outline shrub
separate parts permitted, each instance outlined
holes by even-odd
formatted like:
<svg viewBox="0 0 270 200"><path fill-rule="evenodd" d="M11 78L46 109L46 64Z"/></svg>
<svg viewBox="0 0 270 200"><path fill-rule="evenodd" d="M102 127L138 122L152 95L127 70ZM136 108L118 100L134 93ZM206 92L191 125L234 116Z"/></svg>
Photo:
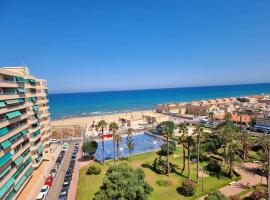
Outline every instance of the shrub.
<svg viewBox="0 0 270 200"><path fill-rule="evenodd" d="M160 186L164 187L172 185L172 184L171 180L167 180L161 179L155 182Z"/></svg>
<svg viewBox="0 0 270 200"><path fill-rule="evenodd" d="M223 195L220 191L215 191L217 192L210 193L206 198L205 196L205 200L227 200L227 197Z"/></svg>
<svg viewBox="0 0 270 200"><path fill-rule="evenodd" d="M173 141L169 141L169 154L173 154L176 150L176 143ZM167 149L168 151L167 143L167 142L161 145L161 154L166 155L167 155Z"/></svg>
<svg viewBox="0 0 270 200"><path fill-rule="evenodd" d="M167 174L168 164L167 166L167 161L162 159L161 157L157 158L156 158L153 163L153 169L156 173L161 174ZM171 163L169 166L169 172L170 172L172 168Z"/></svg>
<svg viewBox="0 0 270 200"><path fill-rule="evenodd" d="M95 141L88 141L84 143L82 148L83 152L87 153L89 156L93 155L93 153L94 155L98 147L98 143Z"/></svg>
<svg viewBox="0 0 270 200"><path fill-rule="evenodd" d="M111 200L116 199L135 200L133 199L147 200L149 196L153 189L148 183L146 183L144 179L145 177L144 171L141 169L134 169L130 167L127 163L120 163L120 164L109 167L103 180L103 184L95 195L94 200Z"/></svg>
<svg viewBox="0 0 270 200"><path fill-rule="evenodd" d="M211 159L207 165L206 168L207 170L217 175L218 175L220 174L222 169L221 166L217 160Z"/></svg>
<svg viewBox="0 0 270 200"><path fill-rule="evenodd" d="M264 200L268 199L268 195L266 191L262 191L257 189L257 190L254 191L250 196L250 200L255 200L266 199Z"/></svg>
<svg viewBox="0 0 270 200"><path fill-rule="evenodd" d="M180 188L179 187L179 192L183 195L189 197L189 196L193 196L196 190L196 184L193 180L189 179L185 179L182 184Z"/></svg>
<svg viewBox="0 0 270 200"><path fill-rule="evenodd" d="M88 175L92 175L92 174L96 175L100 174L101 170L102 169L98 166L92 165L94 166L90 166L87 170L86 174Z"/></svg>

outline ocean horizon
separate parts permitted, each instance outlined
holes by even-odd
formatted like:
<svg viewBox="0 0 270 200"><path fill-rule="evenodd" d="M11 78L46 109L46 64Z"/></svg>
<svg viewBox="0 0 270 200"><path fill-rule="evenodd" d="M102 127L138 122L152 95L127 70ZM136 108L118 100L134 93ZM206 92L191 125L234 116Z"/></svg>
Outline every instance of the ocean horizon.
<svg viewBox="0 0 270 200"><path fill-rule="evenodd" d="M97 115L120 112L125 112L139 110L152 109L159 104L165 103L182 102L188 102L196 100L209 99L213 98L234 97L262 94L263 93L270 93L270 83L261 83L257 84L226 85L212 86L205 86L191 87L173 88L151 89L136 90L114 91L92 92L49 94L49 101L51 116L52 120L70 117L86 116L93 115Z"/></svg>

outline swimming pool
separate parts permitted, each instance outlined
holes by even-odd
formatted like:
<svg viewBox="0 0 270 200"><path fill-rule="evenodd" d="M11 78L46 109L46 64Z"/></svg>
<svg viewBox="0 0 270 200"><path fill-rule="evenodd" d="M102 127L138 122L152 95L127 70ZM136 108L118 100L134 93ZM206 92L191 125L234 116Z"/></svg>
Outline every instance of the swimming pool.
<svg viewBox="0 0 270 200"><path fill-rule="evenodd" d="M133 149L132 154L136 154L150 151L159 149L163 142L162 140L155 138L147 134L141 133L135 133L137 134L133 134L133 139L135 146L134 151ZM113 151L113 141L111 140L105 140L104 143L105 150L104 154L105 160L113 159L114 154ZM122 137L122 141L119 148L119 153L120 157L124 157L129 155L129 152L126 146L126 135ZM102 158L102 142L98 140L98 147L97 151L95 155L96 159L101 160Z"/></svg>

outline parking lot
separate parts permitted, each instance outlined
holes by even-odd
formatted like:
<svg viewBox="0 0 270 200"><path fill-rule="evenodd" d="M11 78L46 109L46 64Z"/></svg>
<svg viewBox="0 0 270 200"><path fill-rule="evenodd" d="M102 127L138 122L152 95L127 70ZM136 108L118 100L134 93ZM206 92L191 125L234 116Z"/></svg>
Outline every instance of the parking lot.
<svg viewBox="0 0 270 200"><path fill-rule="evenodd" d="M72 141L64 144L60 153L56 160L56 162L53 168L47 176L46 180L44 183L43 187L41 189L39 194L36 199L38 200L53 199L65 200L68 199L68 193L71 181L76 160L79 147L78 143Z"/></svg>

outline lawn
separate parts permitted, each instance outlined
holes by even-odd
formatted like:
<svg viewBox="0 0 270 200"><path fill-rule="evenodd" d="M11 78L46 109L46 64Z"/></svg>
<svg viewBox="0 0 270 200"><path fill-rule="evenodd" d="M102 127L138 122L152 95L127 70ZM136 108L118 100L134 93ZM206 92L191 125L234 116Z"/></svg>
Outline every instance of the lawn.
<svg viewBox="0 0 270 200"><path fill-rule="evenodd" d="M168 199L166 200L175 199L195 199L208 193L224 186L228 184L231 180L225 177L218 178L210 176L204 176L203 181L204 189L202 193L202 179L199 181L195 195L192 197L185 197L181 195L177 192L177 189L181 184L185 177L179 175L175 173L171 173L170 176L156 174L155 172L148 168L143 168L146 176L146 181L152 186L154 190L151 195L149 199L152 200L161 200ZM113 164L113 161L107 161L105 165L100 165L102 168L102 173L98 175L86 175L87 168L91 165L82 168L80 172L80 176L77 193L77 200L88 200L93 198L95 193L96 193L101 185L107 169L108 169L109 165ZM136 168L141 166L143 164L152 164L153 160L159 155L155 152L149 152L132 156L131 165ZM181 167L182 165L182 149L178 147L174 155L170 155L170 162L171 162ZM162 179L170 179L173 185L167 186L159 186L156 182ZM191 176L194 181L196 178L196 164L191 164ZM186 170L184 175L187 175L187 162L186 165ZM202 167L206 164L202 162L201 167Z"/></svg>

